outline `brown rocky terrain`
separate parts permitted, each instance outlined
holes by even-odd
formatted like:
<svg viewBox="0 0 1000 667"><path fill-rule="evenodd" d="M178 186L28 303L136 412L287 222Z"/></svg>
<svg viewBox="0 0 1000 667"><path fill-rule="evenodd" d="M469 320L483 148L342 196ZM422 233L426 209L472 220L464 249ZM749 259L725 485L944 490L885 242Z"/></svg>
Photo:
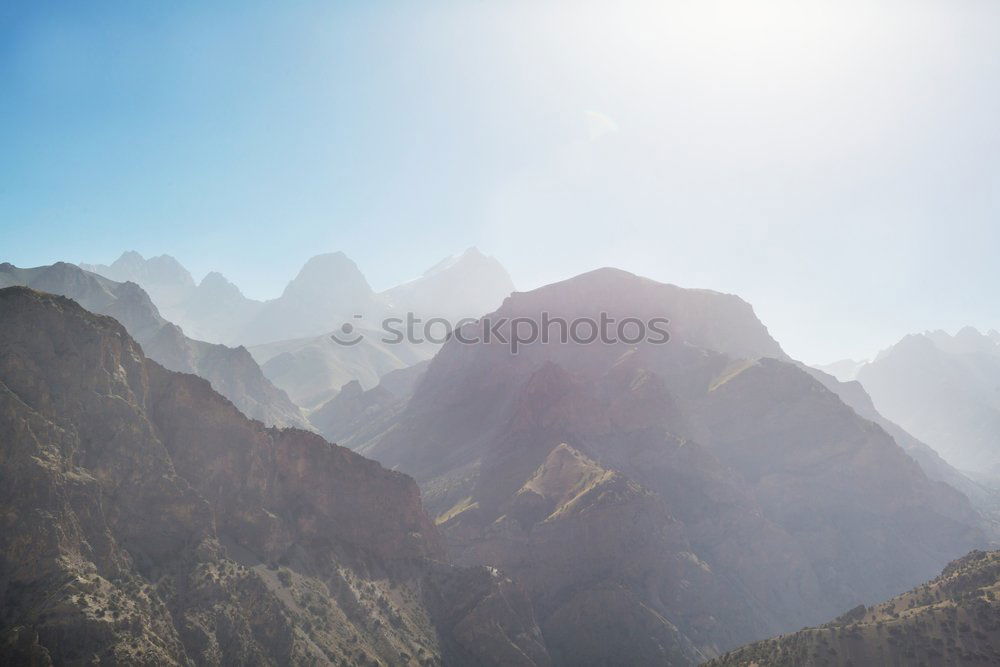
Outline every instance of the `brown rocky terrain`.
<svg viewBox="0 0 1000 667"><path fill-rule="evenodd" d="M670 318L669 344L528 344L514 356L502 341L468 345L452 340L443 347L404 406L394 403L357 433L334 422L324 427L356 450L415 477L458 562L496 566L525 582L553 659L557 664L602 664L622 662L694 662L755 638L817 623L859 603L882 599L929 577L951 559L984 542L979 516L959 491L928 476L881 426L863 417L783 353L747 304L734 296L655 283L620 271L601 270L531 292L513 294L491 318L600 317ZM348 418L385 401L375 394L342 402ZM468 340L485 321L465 331Z"/></svg>
<svg viewBox="0 0 1000 667"><path fill-rule="evenodd" d="M714 667L782 667L886 665L994 665L1000 662L1000 552L976 551L949 564L940 576L906 593L870 607L858 606L829 623L749 645L706 663Z"/></svg>
<svg viewBox="0 0 1000 667"><path fill-rule="evenodd" d="M247 418L202 378L169 371L150 359L116 320L86 311L74 301L21 287L0 290L0 542L0 664L389 664L548 664L549 658L526 596L520 586L491 568L460 569L444 563L441 537L424 513L415 481L304 430L268 428Z"/></svg>
<svg viewBox="0 0 1000 667"><path fill-rule="evenodd" d="M50 266L22 269L9 264L0 264L0 287L21 285L72 298L90 311L111 316L118 320L141 345L145 354L170 370L196 374L210 381L215 389L228 398L249 417L263 421L266 425L308 427L308 422L286 394L270 383L245 347L232 348L191 339L177 326L163 319L149 297L138 285L129 282L119 283L86 271L74 265L60 262Z"/></svg>

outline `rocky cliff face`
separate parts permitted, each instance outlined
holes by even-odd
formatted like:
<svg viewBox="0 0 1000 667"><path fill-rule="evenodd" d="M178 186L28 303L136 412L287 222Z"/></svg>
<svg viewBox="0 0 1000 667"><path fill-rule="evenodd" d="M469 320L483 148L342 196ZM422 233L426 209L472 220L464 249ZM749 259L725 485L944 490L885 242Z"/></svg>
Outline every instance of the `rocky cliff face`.
<svg viewBox="0 0 1000 667"><path fill-rule="evenodd" d="M248 664L546 664L549 660L528 600L518 585L491 569L459 570L443 563L441 539L423 511L415 482L306 431L272 429L247 419L203 379L169 371L147 358L116 320L87 312L72 300L15 286L0 291L0 503L0 661L5 663Z"/></svg>
<svg viewBox="0 0 1000 667"><path fill-rule="evenodd" d="M435 358L405 408L394 407L380 429L346 438L359 451L415 476L453 554L461 563L497 565L525 580L553 658L561 664L598 663L619 659L693 661L753 638L819 621L857 603L882 598L928 577L950 559L980 543L979 518L962 495L945 484L932 481L880 426L862 417L785 356L746 303L732 296L659 284L618 271L603 270L507 299L493 318L588 317L670 318L671 342L664 344L528 344L513 356L505 343L467 345L451 340Z"/></svg>
<svg viewBox="0 0 1000 667"><path fill-rule="evenodd" d="M0 277L3 285L22 285L71 298L93 312L112 316L124 325L130 334L142 345L144 353L170 370L196 374L210 381L215 389L231 400L244 413L269 425L307 427L308 423L286 394L271 384L245 348L232 348L189 339L180 328L162 318L147 294L135 283L117 283L66 263L58 263L51 266L23 269L7 264L0 265Z"/></svg>
<svg viewBox="0 0 1000 667"><path fill-rule="evenodd" d="M743 647L708 663L713 667L770 665L777 667L875 665L994 665L1000 662L1000 558L1000 552L976 551L949 564L940 576L906 593L870 607L858 606L827 624Z"/></svg>

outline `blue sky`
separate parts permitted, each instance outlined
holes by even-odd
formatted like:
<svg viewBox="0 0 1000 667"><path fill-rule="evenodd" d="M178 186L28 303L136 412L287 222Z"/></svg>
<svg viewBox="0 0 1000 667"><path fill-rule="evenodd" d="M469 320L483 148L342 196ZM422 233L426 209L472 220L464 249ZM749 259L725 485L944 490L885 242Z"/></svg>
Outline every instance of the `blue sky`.
<svg viewBox="0 0 1000 667"><path fill-rule="evenodd" d="M441 258L473 244L498 257L525 289L608 264L669 282L734 292L746 298L790 353L811 362L869 355L910 330L1000 325L996 294L1000 240L1000 4L993 2L688 2L56 3L7 1L0 10L0 258L25 267L59 260L109 262L126 249L175 255L198 276L219 269L253 297L274 297L309 255L340 249L356 260L377 289L414 276Z"/></svg>

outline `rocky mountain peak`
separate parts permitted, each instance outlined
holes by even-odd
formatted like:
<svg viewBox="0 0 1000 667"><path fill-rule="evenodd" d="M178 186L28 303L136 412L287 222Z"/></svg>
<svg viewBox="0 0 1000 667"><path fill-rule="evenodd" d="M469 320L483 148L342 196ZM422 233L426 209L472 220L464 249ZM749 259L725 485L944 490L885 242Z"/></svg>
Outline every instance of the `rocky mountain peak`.
<svg viewBox="0 0 1000 667"><path fill-rule="evenodd" d="M146 259L139 253L135 251L126 251L111 265L108 277L121 281L130 280L141 285L146 284L170 285L179 288L189 288L194 287L195 283L189 271L184 267L172 256L165 254Z"/></svg>
<svg viewBox="0 0 1000 667"><path fill-rule="evenodd" d="M244 299L243 294L236 285L231 282L222 274L218 272L212 271L207 274L198 285L198 289L200 298L206 298L210 296L214 298L232 300L240 300Z"/></svg>
<svg viewBox="0 0 1000 667"><path fill-rule="evenodd" d="M341 291L348 287L364 292L372 292L367 281L355 263L341 251L313 256L305 263L296 276L285 289L285 296L300 293L308 294L316 292L329 291Z"/></svg>

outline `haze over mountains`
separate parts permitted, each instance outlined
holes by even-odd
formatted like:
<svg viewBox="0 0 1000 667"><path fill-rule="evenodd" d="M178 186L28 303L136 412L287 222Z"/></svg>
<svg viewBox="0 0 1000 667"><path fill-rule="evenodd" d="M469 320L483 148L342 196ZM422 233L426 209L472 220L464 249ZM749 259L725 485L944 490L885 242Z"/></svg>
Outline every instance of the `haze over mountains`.
<svg viewBox="0 0 1000 667"><path fill-rule="evenodd" d="M476 318L495 308L514 288L508 274L496 259L488 256L471 247L459 255L445 259L414 280L381 293L374 292L355 263L340 252L311 257L278 298L264 302L249 299L218 273L210 273L197 286L187 270L167 255L147 259L134 252L126 252L111 265L80 265L89 270L118 281L129 280L143 287L168 318L195 338L248 347L268 378L303 408L314 409L333 396L345 384L356 379L366 388L372 388L383 374L430 358L436 350L436 343L404 340L398 345L386 345L382 322L387 317L405 319L409 313L424 321L439 317L453 323L466 318ZM338 332L345 322L355 330L342 338L349 341L363 333L363 340L358 345L339 345L329 339L330 332ZM434 338L442 337L442 325L430 332ZM421 341L425 334L421 324L415 331Z"/></svg>
<svg viewBox="0 0 1000 667"><path fill-rule="evenodd" d="M930 479L883 428L861 416L783 352L745 302L733 296L660 284L607 268L507 299L493 317L539 318L542 311L569 319L607 313L618 318L669 316L672 338L668 345L529 345L513 356L504 344L445 344L403 404L374 390L339 401L342 422L323 425L356 450L415 477L457 563L496 565L525 582L552 657L559 664L603 664L625 653L638 662L694 662L755 637L822 621L862 601L876 601L929 577L951 558L984 541L979 518L966 497L947 484ZM359 425L356 433L343 433L349 422Z"/></svg>
<svg viewBox="0 0 1000 667"><path fill-rule="evenodd" d="M458 256L446 258L416 279L381 293L374 292L357 265L341 252L318 255L308 260L278 298L263 302L247 298L219 273L209 273L197 286L190 273L173 258L167 255L145 259L134 251L126 252L110 265L81 264L82 268L118 281L132 281L144 288L166 317L199 339L230 344L254 345L320 336L331 332L360 314L361 322L375 328L388 313L402 314L412 312L423 318L442 317L451 321L478 317L496 307L514 288L509 275L496 259L485 255L476 248L469 248Z"/></svg>
<svg viewBox="0 0 1000 667"><path fill-rule="evenodd" d="M741 645L836 617L847 609L887 599L930 578L951 560L996 541L994 493L956 468L870 396L860 381L843 381L789 358L746 302L734 295L662 284L615 269L602 269L519 294L497 261L471 249L398 288L375 294L353 262L339 252L310 259L277 300L256 303L212 273L199 285L169 256L146 260L131 252L100 271L130 280L122 283L67 264L25 269L0 264L0 384L7 406L0 413L3 476L25 480L3 497L9 538L0 538L0 591L13 591L1 615L0 658L69 662L91 656L125 662L427 664L697 664ZM528 342L514 355L504 340L482 341L489 322L544 318L670 320L668 342ZM463 342L386 344L370 320L407 312L423 317L486 318L463 324ZM202 331L228 323L237 339L301 334L244 348L192 340L160 314L155 302ZM967 360L994 355L995 340L968 333L927 339L941 353ZM329 337L353 321L357 345L337 345ZM243 415L281 426L306 426L321 433L263 428ZM38 528L39 507L56 521L50 532ZM39 574L16 563L46 563Z"/></svg>
<svg viewBox="0 0 1000 667"><path fill-rule="evenodd" d="M871 396L879 412L931 446L952 464L992 485L1000 478L1000 333L993 331L984 334L971 327L965 327L952 336L941 330L909 335L880 353L874 360L859 365L852 373Z"/></svg>

